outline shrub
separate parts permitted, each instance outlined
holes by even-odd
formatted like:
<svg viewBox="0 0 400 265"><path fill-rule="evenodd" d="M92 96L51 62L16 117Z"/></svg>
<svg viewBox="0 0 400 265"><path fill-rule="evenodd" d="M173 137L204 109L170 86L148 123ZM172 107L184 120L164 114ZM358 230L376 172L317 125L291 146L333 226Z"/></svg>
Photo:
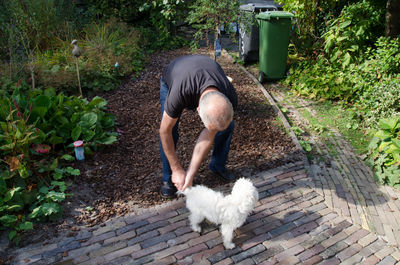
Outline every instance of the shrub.
<svg viewBox="0 0 400 265"><path fill-rule="evenodd" d="M374 134L374 138L371 141L369 147L370 152L369 157L369 161L374 169L374 175L377 180L378 181L383 184L388 184L395 187L400 187L400 116L395 116L388 119L381 119L379 122L379 130Z"/></svg>
<svg viewBox="0 0 400 265"><path fill-rule="evenodd" d="M16 242L20 240L19 232L33 228L33 222L55 219L62 214L61 202L69 195L66 191L68 185L65 178L71 175L75 176L80 174L79 170L74 169L60 159L70 161L74 159L69 153L73 152L71 143L79 138L85 141L86 150L90 151L106 144L110 144L116 141L116 135L113 131L115 117L111 114L105 112L106 101L98 96L89 101L72 96L66 96L61 93L57 94L54 89L40 90L27 90L23 83L19 83L13 86L10 85L1 90L0 99L0 157L4 158L0 164L0 229L11 228L9 238Z"/></svg>
<svg viewBox="0 0 400 265"><path fill-rule="evenodd" d="M145 58L145 53L140 44L142 39L141 32L137 29L130 28L127 24L113 20L108 21L110 22L88 25L85 29L83 35L83 39L78 43L82 50L82 56L78 58L80 72L83 91L107 91L116 88L120 83L123 77L142 71ZM56 49L46 51L42 53L38 54L37 63L39 84L45 87L53 87L59 90L66 90L72 92L76 92L77 83L76 70L74 59L71 54L72 48L69 41L65 41L58 39L56 43ZM119 68L114 67L118 61Z"/></svg>
<svg viewBox="0 0 400 265"><path fill-rule="evenodd" d="M342 12L338 18L330 20L327 27L326 32L323 36L325 40L324 49L327 57L331 63L343 67L347 67L353 62L361 62L364 58L363 53L365 52L366 48L374 44L378 35L376 33L377 29L382 28L382 23L381 19L384 13L382 9L378 9L372 5L369 1L364 0L350 5L343 8Z"/></svg>

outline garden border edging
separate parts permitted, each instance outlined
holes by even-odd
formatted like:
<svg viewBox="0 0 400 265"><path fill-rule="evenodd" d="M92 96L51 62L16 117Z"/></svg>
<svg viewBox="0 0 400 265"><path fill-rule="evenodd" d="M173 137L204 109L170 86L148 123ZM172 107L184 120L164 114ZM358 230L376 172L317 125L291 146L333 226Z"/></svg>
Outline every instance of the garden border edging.
<svg viewBox="0 0 400 265"><path fill-rule="evenodd" d="M224 49L223 48L223 53L227 55L232 61L233 63L238 65L240 69L246 73L254 82L258 87L267 99L282 121L283 125L287 129L292 140L296 146L297 150L295 151L298 151L302 154L303 158L302 160L304 164L306 169L309 169L310 165L308 159L304 150L301 146L297 137L291 128L292 128L290 124L280 109L276 104L275 100L273 98L268 92L264 86L260 83L256 77L255 77L249 72L247 70L244 66L235 62L233 57Z"/></svg>

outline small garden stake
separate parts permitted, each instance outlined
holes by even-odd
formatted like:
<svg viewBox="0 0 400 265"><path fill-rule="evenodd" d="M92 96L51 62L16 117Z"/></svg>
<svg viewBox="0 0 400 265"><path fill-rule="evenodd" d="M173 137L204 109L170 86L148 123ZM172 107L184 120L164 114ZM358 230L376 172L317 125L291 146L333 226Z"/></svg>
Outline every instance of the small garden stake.
<svg viewBox="0 0 400 265"><path fill-rule="evenodd" d="M80 96L83 97L82 92L81 86L80 79L79 71L78 58L81 54L81 50L79 46L77 45L77 41L75 38L71 43L71 45L74 45L74 47L72 51L72 53L75 58L77 73L78 82L79 88Z"/></svg>

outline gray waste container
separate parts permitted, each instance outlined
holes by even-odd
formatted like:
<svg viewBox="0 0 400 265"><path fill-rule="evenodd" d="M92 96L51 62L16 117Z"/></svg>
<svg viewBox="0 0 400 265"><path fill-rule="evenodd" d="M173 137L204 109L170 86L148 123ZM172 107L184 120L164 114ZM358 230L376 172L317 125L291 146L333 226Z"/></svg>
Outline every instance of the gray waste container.
<svg viewBox="0 0 400 265"><path fill-rule="evenodd" d="M270 11L282 10L282 7L272 1L263 1L265 2L252 3L248 3L240 6L241 18L241 22L239 28L239 56L245 63L250 62L254 62L259 60L259 27L255 18L256 15L261 12Z"/></svg>

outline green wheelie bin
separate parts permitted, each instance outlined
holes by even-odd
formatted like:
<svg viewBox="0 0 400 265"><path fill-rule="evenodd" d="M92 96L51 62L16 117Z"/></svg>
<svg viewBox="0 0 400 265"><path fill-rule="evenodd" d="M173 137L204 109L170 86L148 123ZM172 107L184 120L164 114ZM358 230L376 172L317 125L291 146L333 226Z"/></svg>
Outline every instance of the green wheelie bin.
<svg viewBox="0 0 400 265"><path fill-rule="evenodd" d="M275 80L283 78L285 75L289 41L292 24L293 14L285 11L268 11L260 13L256 16L259 24L259 81L262 82L269 80Z"/></svg>

